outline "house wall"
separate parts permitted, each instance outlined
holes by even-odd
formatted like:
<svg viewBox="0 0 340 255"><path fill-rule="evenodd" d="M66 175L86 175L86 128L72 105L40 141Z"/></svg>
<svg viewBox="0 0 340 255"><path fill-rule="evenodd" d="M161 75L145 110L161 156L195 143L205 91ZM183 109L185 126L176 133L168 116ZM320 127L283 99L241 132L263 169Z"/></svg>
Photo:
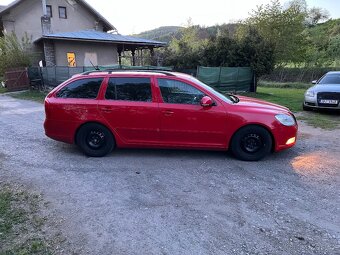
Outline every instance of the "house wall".
<svg viewBox="0 0 340 255"><path fill-rule="evenodd" d="M91 66L90 60L95 65L115 65L118 63L118 59L117 46L113 44L97 43L88 42L64 41L54 41L55 58L57 66L68 66L67 53L75 53L76 61L77 66Z"/></svg>
<svg viewBox="0 0 340 255"><path fill-rule="evenodd" d="M96 29L99 31L103 31L103 25L101 22L97 23L97 18L89 11L81 5L77 4L75 0L47 0L47 5L52 5L51 33L68 32L90 29ZM41 17L43 15L42 4L41 0L27 0L24 1L14 8L10 10L10 13L6 14L2 17L4 29L4 33L10 33L13 31L17 36L20 39L26 35L34 41L42 36ZM59 18L58 6L66 7L67 11L67 19L63 19Z"/></svg>

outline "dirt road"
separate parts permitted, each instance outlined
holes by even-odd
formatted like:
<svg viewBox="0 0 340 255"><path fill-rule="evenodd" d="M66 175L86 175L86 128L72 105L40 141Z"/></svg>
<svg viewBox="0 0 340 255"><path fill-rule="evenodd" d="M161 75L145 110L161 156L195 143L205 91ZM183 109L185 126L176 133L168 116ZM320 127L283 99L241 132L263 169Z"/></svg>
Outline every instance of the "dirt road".
<svg viewBox="0 0 340 255"><path fill-rule="evenodd" d="M340 254L340 153L339 130L325 131L309 127L301 122L298 145L292 149L272 155L260 162L244 162L236 160L224 152L161 150L117 150L105 158L87 158L74 146L56 142L45 137L43 127L44 112L42 104L0 96L0 179L9 182L22 183L42 193L49 204L46 213L53 217L66 239L64 254L146 254L238 254Z"/></svg>

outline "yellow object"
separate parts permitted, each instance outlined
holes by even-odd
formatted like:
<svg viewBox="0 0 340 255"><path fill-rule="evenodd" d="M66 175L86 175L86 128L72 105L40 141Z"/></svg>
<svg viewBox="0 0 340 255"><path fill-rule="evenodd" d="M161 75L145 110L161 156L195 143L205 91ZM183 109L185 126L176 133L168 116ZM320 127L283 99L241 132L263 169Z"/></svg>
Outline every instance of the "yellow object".
<svg viewBox="0 0 340 255"><path fill-rule="evenodd" d="M76 67L76 58L75 53L71 52L69 52L68 54L67 52L67 56L68 66L71 67Z"/></svg>
<svg viewBox="0 0 340 255"><path fill-rule="evenodd" d="M288 139L286 143L286 145L289 145L295 143L296 139L297 138L293 137L289 139Z"/></svg>

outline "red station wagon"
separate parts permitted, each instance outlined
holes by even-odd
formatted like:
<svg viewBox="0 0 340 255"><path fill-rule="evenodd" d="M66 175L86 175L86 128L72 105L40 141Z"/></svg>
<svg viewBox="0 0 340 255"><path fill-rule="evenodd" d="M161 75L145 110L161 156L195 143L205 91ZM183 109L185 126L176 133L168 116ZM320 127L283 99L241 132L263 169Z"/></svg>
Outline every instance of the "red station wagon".
<svg viewBox="0 0 340 255"><path fill-rule="evenodd" d="M223 95L189 75L174 72L160 71L114 71L113 70L89 72L74 76L51 91L45 100L45 107L46 119L44 125L46 135L53 139L72 144L77 144L86 155L94 157L104 156L112 151L115 147L122 148L160 148L230 150L238 158L242 160L259 160L272 151L278 151L292 147L296 143L297 123L293 114L285 107L256 99L232 95Z"/></svg>

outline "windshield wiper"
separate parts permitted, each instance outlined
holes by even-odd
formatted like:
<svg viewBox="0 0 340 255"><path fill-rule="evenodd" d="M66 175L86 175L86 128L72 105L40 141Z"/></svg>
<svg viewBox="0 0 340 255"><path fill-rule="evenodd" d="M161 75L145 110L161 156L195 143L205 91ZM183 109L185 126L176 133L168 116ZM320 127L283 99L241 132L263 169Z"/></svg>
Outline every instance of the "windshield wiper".
<svg viewBox="0 0 340 255"><path fill-rule="evenodd" d="M238 97L232 94L228 94L230 93L226 94L231 98L234 103L238 103L240 100Z"/></svg>

